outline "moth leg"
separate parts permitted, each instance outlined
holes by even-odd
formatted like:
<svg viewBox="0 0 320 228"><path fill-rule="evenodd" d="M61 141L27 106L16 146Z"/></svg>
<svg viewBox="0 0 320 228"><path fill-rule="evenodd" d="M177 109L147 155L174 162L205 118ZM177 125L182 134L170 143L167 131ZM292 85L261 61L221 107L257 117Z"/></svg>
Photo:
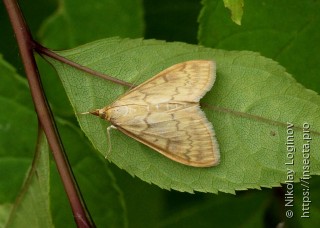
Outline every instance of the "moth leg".
<svg viewBox="0 0 320 228"><path fill-rule="evenodd" d="M113 129L117 129L114 125L110 125L107 129L107 134L108 144L109 146L108 151L105 156L105 159L107 159L111 151L111 147L112 149L111 144L110 130Z"/></svg>

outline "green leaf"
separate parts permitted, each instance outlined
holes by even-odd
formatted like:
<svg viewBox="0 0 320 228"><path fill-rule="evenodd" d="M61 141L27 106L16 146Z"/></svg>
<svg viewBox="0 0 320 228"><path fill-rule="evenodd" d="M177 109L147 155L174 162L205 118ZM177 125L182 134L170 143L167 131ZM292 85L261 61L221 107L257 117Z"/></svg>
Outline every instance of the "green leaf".
<svg viewBox="0 0 320 228"><path fill-rule="evenodd" d="M6 203L8 204L0 204L0 226L3 227L4 227L6 223L9 216L11 209L12 211L13 205L14 204L10 204Z"/></svg>
<svg viewBox="0 0 320 228"><path fill-rule="evenodd" d="M287 168L285 163L289 161L286 156L287 122L292 122L295 126L295 145L298 151L302 148L302 129L303 123L307 122L311 127L313 138L311 147L316 148L320 146L319 138L320 128L318 110L319 112L320 97L315 93L302 87L275 62L252 52L232 52L217 50L179 43L166 43L161 41L136 39L136 40L112 38L98 41L67 51L58 53L82 65L126 81L138 84L153 76L162 70L176 63L192 59L214 59L217 64L217 79L213 88L202 100L207 118L213 124L220 147L221 157L221 162L219 166L210 168L195 168L182 165L168 159L149 148L117 131L111 131L112 152L109 157L111 161L121 168L147 182L156 184L162 188L191 192L195 191L212 192L220 191L234 193L235 190L254 188L278 186L286 180ZM92 76L53 60L49 59L58 72L83 130L98 150L105 156L108 149L106 128L108 123L91 115L78 114L106 106L127 90L122 87ZM295 156L294 167L287 167L295 170L295 182L302 176L302 156ZM311 153L312 173L319 174L319 166L320 154Z"/></svg>
<svg viewBox="0 0 320 228"><path fill-rule="evenodd" d="M49 174L50 176L49 167L49 150L47 142L44 133L41 131L39 135L38 146L31 169L30 170L23 186L10 214L6 227L22 227L27 224L31 227L53 227L50 209L49 194Z"/></svg>
<svg viewBox="0 0 320 228"><path fill-rule="evenodd" d="M133 37L131 38L139 37L142 35L144 27L141 0L120 0L116 1L112 0L102 0L94 2L86 1L70 0L66 1L60 0L57 8L53 15L44 22L39 32L39 37L44 45L53 48L69 48L96 39L110 36Z"/></svg>
<svg viewBox="0 0 320 228"><path fill-rule="evenodd" d="M2 226L21 227L27 224L33 227L48 227L51 223L51 219L49 211L48 192L48 185L49 181L45 163L48 155L48 151L43 151L42 157L38 156L29 174L22 189L21 185L28 167L30 163L35 144L37 124L28 90L26 81L17 75L14 68L0 57L0 73L2 82L0 86L0 104L3 108L0 117L0 177L0 202L3 203L1 213L3 219L1 222ZM19 192L18 200L14 201ZM44 160L38 160L44 157Z"/></svg>
<svg viewBox="0 0 320 228"><path fill-rule="evenodd" d="M155 185L151 185L139 179L134 178L125 171L120 169L117 166L113 165L111 167L114 174L117 179L117 182L122 190L126 205L129 227L157 227L160 221L163 220L163 212L167 212L171 210L165 207L167 205L177 205L177 201L175 199L169 200L166 198L167 194L171 194L180 196L181 193L173 191L169 192L165 190L161 189ZM174 201L176 203L171 203Z"/></svg>
<svg viewBox="0 0 320 228"><path fill-rule="evenodd" d="M320 39L320 32L319 28L320 20L320 2L311 0L302 1L296 0L284 0L280 1L270 0L259 1L253 0L245 0L245 11L241 26L234 25L226 14L224 6L221 1L212 1L206 0L200 16L199 23L199 32L198 37L200 44L210 47L227 50L247 50L259 52L264 56L274 59L282 65L301 83L308 88L320 93L320 69L319 65L320 53L320 45L318 44Z"/></svg>
<svg viewBox="0 0 320 228"><path fill-rule="evenodd" d="M223 194L215 195L206 198L206 200L200 200L197 202L186 202L183 209L176 211L167 212L168 215L161 221L159 223L159 227L199 227L199 223L203 227L217 227L221 228L226 227L263 227L263 221L264 213L268 204L268 202L272 196L266 192L257 192L254 194L244 194L240 197L236 196ZM230 208L235 211L238 213L230 213Z"/></svg>
<svg viewBox="0 0 320 228"><path fill-rule="evenodd" d="M28 168L30 166L36 141L37 133L37 120L33 110L30 95L27 89L27 81L18 76L15 69L0 57L0 73L1 77L0 90L0 105L1 109L0 118L0 204L13 202L18 194Z"/></svg>
<svg viewBox="0 0 320 228"><path fill-rule="evenodd" d="M144 16L146 25L146 29L145 33L144 38L148 39L151 38L151 39L156 38L160 40L173 41L181 41L194 44L198 43L197 38L198 25L197 20L201 5L199 0L170 0L152 1L143 1L144 5Z"/></svg>
<svg viewBox="0 0 320 228"><path fill-rule="evenodd" d="M226 8L228 8L231 12L231 18L236 24L241 25L241 21L243 13L244 0L224 0L224 4Z"/></svg>

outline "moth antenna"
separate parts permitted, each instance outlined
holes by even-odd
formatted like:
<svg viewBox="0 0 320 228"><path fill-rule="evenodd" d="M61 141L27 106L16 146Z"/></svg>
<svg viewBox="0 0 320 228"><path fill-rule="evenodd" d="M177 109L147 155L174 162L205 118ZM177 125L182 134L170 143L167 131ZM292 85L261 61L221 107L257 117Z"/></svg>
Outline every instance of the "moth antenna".
<svg viewBox="0 0 320 228"><path fill-rule="evenodd" d="M79 113L77 114L83 115L90 114L90 112L81 112L83 113Z"/></svg>
<svg viewBox="0 0 320 228"><path fill-rule="evenodd" d="M99 109L94 110L86 112L78 113L76 114L83 115L90 114L94 115L99 116Z"/></svg>
<svg viewBox="0 0 320 228"><path fill-rule="evenodd" d="M113 129L117 129L114 125L110 125L107 129L107 137L109 148L107 154L105 155L105 159L108 159L109 154L110 156L112 146L111 143L110 130Z"/></svg>

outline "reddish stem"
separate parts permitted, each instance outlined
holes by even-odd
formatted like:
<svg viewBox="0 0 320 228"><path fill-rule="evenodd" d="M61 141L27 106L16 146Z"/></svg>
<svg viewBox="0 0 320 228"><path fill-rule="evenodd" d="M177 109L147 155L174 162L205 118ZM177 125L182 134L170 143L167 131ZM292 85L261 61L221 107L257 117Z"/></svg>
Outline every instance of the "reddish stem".
<svg viewBox="0 0 320 228"><path fill-rule="evenodd" d="M58 169L73 212L75 221L78 227L92 227L94 226L89 215L86 210L76 183L71 170L67 159L59 136L55 124L51 111L47 103L43 90L40 78L33 53L34 43L31 35L16 0L3 0L5 6L9 16L17 41L22 61L24 66L36 111L38 116L39 121L45 133Z"/></svg>
<svg viewBox="0 0 320 228"><path fill-rule="evenodd" d="M43 46L36 42L34 42L34 49L40 54L45 55L52 58L69 65L82 71L86 72L90 74L104 79L118 84L132 88L134 87L134 85L125 81L120 80L115 78L101 73L81 65L63 57L52 51Z"/></svg>

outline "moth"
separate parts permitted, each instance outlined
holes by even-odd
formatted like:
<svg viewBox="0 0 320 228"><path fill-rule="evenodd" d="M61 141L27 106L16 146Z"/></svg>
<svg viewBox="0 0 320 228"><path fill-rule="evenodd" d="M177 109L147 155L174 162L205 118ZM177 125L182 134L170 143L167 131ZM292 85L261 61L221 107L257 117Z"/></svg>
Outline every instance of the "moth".
<svg viewBox="0 0 320 228"><path fill-rule="evenodd" d="M220 155L218 145L212 125L207 119L204 113L200 108L199 101L212 87L216 76L216 71L215 62L207 60L193 60L176 64L162 71L153 77L121 96L109 106L89 112L90 113L110 122L112 127L117 129L136 140L157 151L168 158L185 165L197 167L208 167L215 166L219 163Z"/></svg>

